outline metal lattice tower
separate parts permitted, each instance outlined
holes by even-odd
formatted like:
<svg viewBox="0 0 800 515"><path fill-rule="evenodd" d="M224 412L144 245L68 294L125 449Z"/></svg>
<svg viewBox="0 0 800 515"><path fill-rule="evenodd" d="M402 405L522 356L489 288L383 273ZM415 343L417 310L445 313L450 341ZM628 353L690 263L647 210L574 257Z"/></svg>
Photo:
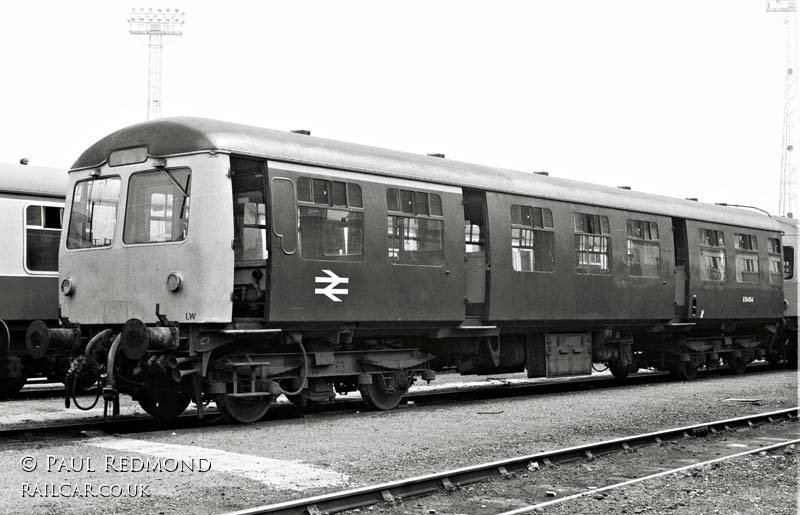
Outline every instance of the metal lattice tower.
<svg viewBox="0 0 800 515"><path fill-rule="evenodd" d="M159 118L161 114L161 82L162 60L162 45L164 36L181 36L185 13L176 9L131 9L128 20L131 35L148 35L149 50L148 93L148 101L147 120Z"/></svg>
<svg viewBox="0 0 800 515"><path fill-rule="evenodd" d="M780 13L784 14L786 45L785 54L786 66L784 109L779 210L779 214L791 216L798 214L797 191L797 159L794 151L797 138L798 125L795 120L798 97L797 62L797 9L796 0L767 0L767 11Z"/></svg>

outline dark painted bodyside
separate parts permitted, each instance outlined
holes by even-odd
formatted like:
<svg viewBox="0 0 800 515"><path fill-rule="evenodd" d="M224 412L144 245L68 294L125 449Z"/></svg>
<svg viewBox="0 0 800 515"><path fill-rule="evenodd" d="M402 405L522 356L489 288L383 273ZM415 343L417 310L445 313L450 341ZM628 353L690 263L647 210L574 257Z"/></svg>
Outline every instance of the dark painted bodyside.
<svg viewBox="0 0 800 515"><path fill-rule="evenodd" d="M772 285L769 281L769 266L767 238L781 238L780 232L771 232L753 229L745 229L726 225L694 221L687 221L687 228L689 259L691 265L689 273L689 300L696 296L696 319L728 320L751 319L775 319L777 314L783 311L783 285ZM723 231L726 248L726 280L722 282L705 281L701 280L701 271L702 261L700 253L699 232L701 228ZM758 238L759 283L745 283L736 281L736 250L734 246L735 233L748 233Z"/></svg>
<svg viewBox="0 0 800 515"><path fill-rule="evenodd" d="M579 320L601 321L669 320L673 314L672 304L674 291L673 262L674 252L671 231L671 220L667 217L540 199L492 193L488 195L492 239L490 319L494 321L551 322ZM556 252L554 272L521 272L513 270L511 255L511 228L510 209L512 204L549 208L553 216ZM611 270L609 274L576 274L575 269L575 241L573 223L573 212L608 216L611 232ZM628 218L657 222L660 230L661 264L658 278L632 277L628 274L626 255L626 222Z"/></svg>
<svg viewBox="0 0 800 515"><path fill-rule="evenodd" d="M53 320L57 319L58 297L58 277L12 276L0 276L0 319L8 321L15 320L25 320L29 321L39 319Z"/></svg>
<svg viewBox="0 0 800 515"><path fill-rule="evenodd" d="M300 250L290 253L281 250L287 245L273 234L270 280L269 320L276 323L313 322L381 322L421 321L454 322L464 319L463 233L464 218L460 194L427 188L424 184L418 185L417 190L437 193L442 199L445 232L444 249L445 263L440 266L415 266L391 264L387 256L387 224L386 193L392 181L376 181L375 177L349 174L347 181L356 181L361 186L364 205L364 260L355 262L302 259ZM296 184L297 176L332 179L337 177L336 171L312 168L301 174L280 163L269 162L269 179L286 178ZM336 302L321 294L315 294L315 290L327 284L314 282L316 277L327 278L326 270L349 281L341 286L349 293L337 295L341 302ZM291 210L297 210L295 203L272 199L272 221L296 216Z"/></svg>

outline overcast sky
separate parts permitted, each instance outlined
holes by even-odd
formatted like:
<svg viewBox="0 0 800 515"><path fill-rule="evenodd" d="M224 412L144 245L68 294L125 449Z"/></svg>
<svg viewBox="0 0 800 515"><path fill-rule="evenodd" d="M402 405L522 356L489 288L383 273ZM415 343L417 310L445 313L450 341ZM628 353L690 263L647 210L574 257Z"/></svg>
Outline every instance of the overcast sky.
<svg viewBox="0 0 800 515"><path fill-rule="evenodd" d="M680 197L700 197L701 201L752 204L776 213L778 205L784 82L784 26L782 16L766 12L764 0L648 0L434 1L178 1L167 4L108 1L14 1L4 3L0 87L0 162L28 157L32 164L69 167L86 147L110 132L147 118L147 42L128 33L127 16L131 7L176 7L186 11L183 37L166 39L163 57L162 115L207 117L277 129L311 129L313 135L418 153L440 152L453 159L527 171L546 170L552 175Z"/></svg>

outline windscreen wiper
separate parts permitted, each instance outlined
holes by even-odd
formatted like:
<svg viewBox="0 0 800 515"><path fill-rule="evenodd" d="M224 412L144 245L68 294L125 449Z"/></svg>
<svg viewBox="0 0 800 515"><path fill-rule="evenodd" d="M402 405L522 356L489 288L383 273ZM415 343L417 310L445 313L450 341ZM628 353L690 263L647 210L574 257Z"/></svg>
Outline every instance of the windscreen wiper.
<svg viewBox="0 0 800 515"><path fill-rule="evenodd" d="M187 190L189 182L187 178L187 189L184 188L168 171L162 168L158 168L162 173L169 178L172 183L180 190L184 197L189 198L190 196Z"/></svg>

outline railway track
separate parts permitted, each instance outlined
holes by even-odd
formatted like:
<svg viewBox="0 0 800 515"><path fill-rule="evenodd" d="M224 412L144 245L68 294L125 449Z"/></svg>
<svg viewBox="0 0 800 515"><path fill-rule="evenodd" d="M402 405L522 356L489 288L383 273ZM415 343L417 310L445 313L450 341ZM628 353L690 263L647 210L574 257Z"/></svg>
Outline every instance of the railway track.
<svg viewBox="0 0 800 515"><path fill-rule="evenodd" d="M251 508L233 512L227 515L298 514L314 515L325 513L336 513L382 503L393 503L400 500L439 492L456 490L464 485L496 478L509 477L538 469L615 453L630 451L646 446L659 445L666 442L695 438L783 421L797 421L798 407L788 409L647 433L590 444L534 454L380 484L342 491L291 501ZM762 452L800 443L800 439L791 439L767 446L665 471L630 481L592 490L570 498L604 491L647 479L666 475L699 466L758 452ZM545 505L561 502L566 498L529 506L511 511L507 515L529 513Z"/></svg>
<svg viewBox="0 0 800 515"><path fill-rule="evenodd" d="M64 385L59 383L50 383L45 380L30 380L20 392L11 397L0 398L0 402L10 402L26 400L64 397ZM612 379L607 376L601 375L587 378L573 379L574 378L549 379L548 384L560 387L574 382L576 390L584 388L593 381L606 381ZM673 380L669 372L652 372L633 374L624 381L628 384L640 384L644 382L656 382L660 380ZM749 364L745 373L756 373L775 368L764 362ZM529 384L518 384L510 383L503 385L499 385L498 388L505 388L510 392L518 390L525 394L525 388L529 387ZM698 372L698 377L704 377L710 375L718 375L724 373L725 369L703 370ZM415 395L427 396L425 393L418 394L412 391L405 397L412 400ZM441 397L445 398L451 392L443 391ZM478 396L482 394L481 390L476 392Z"/></svg>
<svg viewBox="0 0 800 515"><path fill-rule="evenodd" d="M633 375L621 382L608 375L601 375L577 379L571 378L546 380L542 382L489 384L465 388L456 383L438 389L410 391L404 401L422 405L448 403L566 392L660 383L673 380L667 372L653 372ZM0 428L0 442L22 442L39 438L58 439L80 438L84 433L113 433L128 434L167 429L184 429L222 424L217 412L214 408L204 410L204 418L199 420L194 413L184 414L169 426L160 425L147 415L130 415L107 421L97 418L81 421L62 422ZM360 397L342 397L332 404L319 406L314 409L314 413L337 413L361 408L362 404ZM280 403L267 414L267 420L277 420L301 417L305 412L289 403ZM759 373L769 369L765 364L748 367L747 373ZM719 371L704 371L699 377L720 376Z"/></svg>
<svg viewBox="0 0 800 515"><path fill-rule="evenodd" d="M63 397L64 395L64 384L42 383L40 384L26 385L21 391L17 393L12 397L4 399L2 402L21 400L43 399Z"/></svg>

